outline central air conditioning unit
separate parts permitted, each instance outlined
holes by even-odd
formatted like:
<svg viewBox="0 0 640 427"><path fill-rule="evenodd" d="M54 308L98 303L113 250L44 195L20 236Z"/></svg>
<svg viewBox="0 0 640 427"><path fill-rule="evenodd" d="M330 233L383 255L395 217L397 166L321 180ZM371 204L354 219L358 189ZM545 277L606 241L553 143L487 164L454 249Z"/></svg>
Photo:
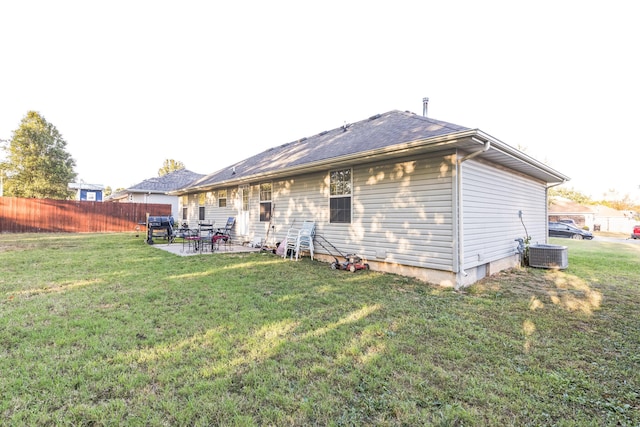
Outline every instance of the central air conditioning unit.
<svg viewBox="0 0 640 427"><path fill-rule="evenodd" d="M543 268L566 269L568 266L568 249L566 246L543 244L529 245L529 266L539 268Z"/></svg>

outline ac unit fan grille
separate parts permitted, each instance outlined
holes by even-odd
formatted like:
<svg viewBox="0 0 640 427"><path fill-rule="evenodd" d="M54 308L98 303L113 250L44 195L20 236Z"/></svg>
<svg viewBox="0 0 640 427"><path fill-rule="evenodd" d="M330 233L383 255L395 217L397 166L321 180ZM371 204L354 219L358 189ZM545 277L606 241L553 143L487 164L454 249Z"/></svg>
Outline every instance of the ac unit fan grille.
<svg viewBox="0 0 640 427"><path fill-rule="evenodd" d="M568 266L568 248L565 246L540 244L538 245L531 245L529 248L529 264L531 267L544 268L551 268L566 269Z"/></svg>

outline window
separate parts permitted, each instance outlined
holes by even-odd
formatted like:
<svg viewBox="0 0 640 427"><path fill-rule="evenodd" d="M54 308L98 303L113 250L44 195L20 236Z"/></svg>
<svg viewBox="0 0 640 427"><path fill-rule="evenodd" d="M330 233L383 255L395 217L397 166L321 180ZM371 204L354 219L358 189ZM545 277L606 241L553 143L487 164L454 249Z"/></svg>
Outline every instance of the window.
<svg viewBox="0 0 640 427"><path fill-rule="evenodd" d="M227 190L225 189L218 191L218 207L222 208L227 206Z"/></svg>
<svg viewBox="0 0 640 427"><path fill-rule="evenodd" d="M330 206L330 223L351 223L351 189L352 185L351 180L351 169L343 169L343 170L330 171L330 198L329 202Z"/></svg>
<svg viewBox="0 0 640 427"><path fill-rule="evenodd" d="M183 207L182 212L182 218L183 220L187 220L188 218L188 209L187 207Z"/></svg>
<svg viewBox="0 0 640 427"><path fill-rule="evenodd" d="M271 220L272 208L272 183L261 183L260 186L260 222L268 222Z"/></svg>
<svg viewBox="0 0 640 427"><path fill-rule="evenodd" d="M199 206L199 221L204 221L205 219L205 207L203 206Z"/></svg>

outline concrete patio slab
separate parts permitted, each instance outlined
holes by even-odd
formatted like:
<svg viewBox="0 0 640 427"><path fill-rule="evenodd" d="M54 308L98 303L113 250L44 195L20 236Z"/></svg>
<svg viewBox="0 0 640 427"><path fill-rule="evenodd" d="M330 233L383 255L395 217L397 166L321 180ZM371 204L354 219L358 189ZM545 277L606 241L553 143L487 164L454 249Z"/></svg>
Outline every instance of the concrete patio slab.
<svg viewBox="0 0 640 427"><path fill-rule="evenodd" d="M162 244L154 244L153 247L164 250L173 254L180 256L202 255L203 256L215 254L234 253L261 252L261 248L255 248L247 246L235 244L231 244L227 245L221 244L220 247L213 251L208 250L204 251L194 251L192 248L190 251L188 246L182 244L182 242L176 242L169 244L166 243Z"/></svg>

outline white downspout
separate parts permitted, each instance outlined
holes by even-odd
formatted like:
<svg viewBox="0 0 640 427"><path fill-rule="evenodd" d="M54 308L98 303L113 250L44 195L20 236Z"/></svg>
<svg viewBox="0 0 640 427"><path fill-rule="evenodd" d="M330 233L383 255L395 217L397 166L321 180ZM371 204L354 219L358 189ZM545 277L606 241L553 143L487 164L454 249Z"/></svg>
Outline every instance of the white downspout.
<svg viewBox="0 0 640 427"><path fill-rule="evenodd" d="M545 220L546 227L545 225L546 236L545 243L549 242L548 241L548 235L549 229L548 231L549 215L549 189L563 184L567 182L568 181L564 180L563 181L550 185L548 185L545 189L545 212L546 222Z"/></svg>
<svg viewBox="0 0 640 427"><path fill-rule="evenodd" d="M491 146L490 141L488 140L484 142L484 146L482 149L469 154L457 160L457 167L458 173L457 186L458 208L458 273L465 277L469 274L463 269L464 259L464 238L463 227L464 223L463 212L462 181L462 174L461 167L462 163L475 157L489 150ZM456 288L462 287L459 279L458 279Z"/></svg>

